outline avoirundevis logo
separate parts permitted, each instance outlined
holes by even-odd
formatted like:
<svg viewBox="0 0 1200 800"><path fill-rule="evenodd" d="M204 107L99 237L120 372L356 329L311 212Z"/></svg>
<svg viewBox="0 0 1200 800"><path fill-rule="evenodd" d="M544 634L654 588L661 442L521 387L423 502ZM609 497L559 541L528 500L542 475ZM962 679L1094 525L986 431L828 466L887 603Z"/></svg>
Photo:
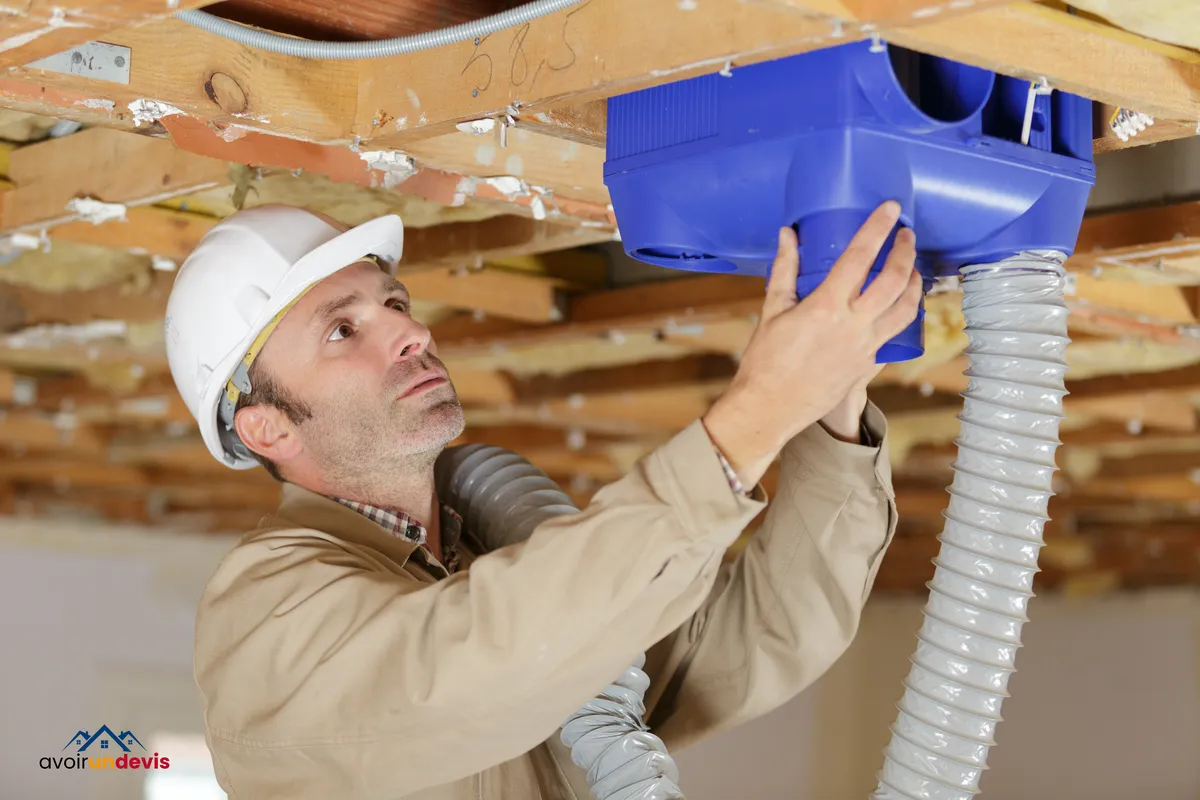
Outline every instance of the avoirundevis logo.
<svg viewBox="0 0 1200 800"><path fill-rule="evenodd" d="M148 751L132 731L126 730L116 735L107 725L103 725L93 733L83 730L78 730L62 749L73 748L74 755L41 758L39 764L42 769L169 769L169 758L156 752L151 755L145 755Z"/></svg>

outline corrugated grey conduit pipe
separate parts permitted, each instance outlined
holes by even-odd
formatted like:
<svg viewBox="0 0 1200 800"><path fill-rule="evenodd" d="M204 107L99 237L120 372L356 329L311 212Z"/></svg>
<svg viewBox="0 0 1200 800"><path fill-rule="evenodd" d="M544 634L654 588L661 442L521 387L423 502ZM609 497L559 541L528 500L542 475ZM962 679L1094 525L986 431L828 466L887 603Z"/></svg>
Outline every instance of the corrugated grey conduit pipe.
<svg viewBox="0 0 1200 800"><path fill-rule="evenodd" d="M486 36L504 29L517 26L576 4L582 0L535 0L521 6L479 19L434 31L382 40L341 42L329 41L316 41L286 36L236 23L203 11L191 10L177 12L174 16L189 24L213 34L254 48L285 55L311 59L336 59L340 60L380 58L410 53Z"/></svg>
<svg viewBox="0 0 1200 800"><path fill-rule="evenodd" d="M917 644L873 800L970 800L976 794L997 726L1027 616L1052 486L1065 385L1068 310L1064 302L1064 254L1055 252L1027 252L998 263L962 268L969 365L957 456L939 552Z"/></svg>
<svg viewBox="0 0 1200 800"><path fill-rule="evenodd" d="M684 800L678 785L678 770L661 740L649 731L644 722L644 693L650 681L643 669L645 658L642 653L634 664L596 697L570 716L562 726L561 739L571 749L573 761L586 772L588 784L597 800ZM501 448L483 445L470 445L448 449L435 465L437 494L463 517L464 524L489 552L528 538L536 527L547 519L579 511L553 480L523 458Z"/></svg>

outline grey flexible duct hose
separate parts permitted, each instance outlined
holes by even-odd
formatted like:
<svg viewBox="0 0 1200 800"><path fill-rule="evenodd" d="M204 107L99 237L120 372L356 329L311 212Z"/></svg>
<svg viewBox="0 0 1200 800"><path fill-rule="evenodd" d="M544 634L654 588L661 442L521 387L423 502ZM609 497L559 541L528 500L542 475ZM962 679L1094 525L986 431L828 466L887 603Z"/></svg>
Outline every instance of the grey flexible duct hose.
<svg viewBox="0 0 1200 800"><path fill-rule="evenodd" d="M969 367L954 474L936 566L915 651L873 800L972 800L979 787L1021 641L1048 510L1064 395L1065 351L1068 344L1062 252L1028 252L999 263L970 266L962 269Z"/></svg>
<svg viewBox="0 0 1200 800"><path fill-rule="evenodd" d="M199 10L176 11L175 16L182 21L213 34L253 48L290 56L312 59L371 59L406 54L485 36L504 29L517 26L576 4L582 0L536 0L487 17L434 31L383 40L342 42L316 41L290 37L236 23Z"/></svg>
<svg viewBox="0 0 1200 800"><path fill-rule="evenodd" d="M561 739L572 751L572 761L586 772L588 784L597 800L684 800L678 785L678 770L661 740L644 725L644 693L649 685L642 654L618 679L567 719L562 726ZM483 445L470 445L447 449L434 465L438 497L461 514L464 524L489 552L525 540L544 520L578 511L568 496L544 473L523 458L501 448Z"/></svg>

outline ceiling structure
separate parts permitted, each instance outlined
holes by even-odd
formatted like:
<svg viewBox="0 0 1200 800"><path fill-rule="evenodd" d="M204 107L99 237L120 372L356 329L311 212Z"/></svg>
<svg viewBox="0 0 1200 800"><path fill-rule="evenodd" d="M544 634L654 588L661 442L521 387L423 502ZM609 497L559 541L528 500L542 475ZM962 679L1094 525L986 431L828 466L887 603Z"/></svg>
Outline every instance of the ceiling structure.
<svg viewBox="0 0 1200 800"><path fill-rule="evenodd" d="M251 50L174 21L165 3L77 0L69 11L33 0L0 19L0 236L0 510L14 514L87 516L186 530L236 531L249 528L276 503L279 488L263 471L231 472L210 458L166 371L161 321L175 269L206 230L237 208L278 201L306 205L353 224L394 210L408 227L402 273L451 370L469 417L464 441L485 441L521 452L562 482L579 502L705 410L732 377L762 298L760 279L669 272L623 262L603 180L605 95L877 34L897 44L1031 79L1155 116L1157 124L1125 142L1104 125L1111 104L1097 114L1096 149L1115 176L1140 175L1132 160L1156 141L1177 160L1190 157L1200 111L1200 58L1197 26L1187 3L1087 0L1079 4L919 0L611 0L588 3L485 39L376 61L312 62ZM1086 218L1071 268L1072 347L1058 482L1040 586L1077 593L1200 581L1200 182L1194 196L1176 190L1166 202L1105 203ZM927 354L884 370L871 394L888 415L901 529L879 576L879 591L918 592L931 574L964 386L961 294L952 285L928 296ZM325 39L373 39L434 29L511 7L514 1L228 0L205 10L288 34ZM129 49L124 81L26 66L93 40ZM1162 35L1164 15L1176 14L1171 44L1142 35ZM1097 198L1113 194L1102 159Z"/></svg>

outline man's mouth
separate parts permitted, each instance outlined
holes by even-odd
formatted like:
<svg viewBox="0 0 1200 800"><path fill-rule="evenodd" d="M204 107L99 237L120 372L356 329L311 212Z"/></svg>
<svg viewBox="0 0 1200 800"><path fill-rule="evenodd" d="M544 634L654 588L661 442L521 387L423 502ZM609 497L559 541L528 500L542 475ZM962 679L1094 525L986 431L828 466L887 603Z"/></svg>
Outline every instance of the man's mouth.
<svg viewBox="0 0 1200 800"><path fill-rule="evenodd" d="M447 377L443 371L435 369L431 369L424 372L417 376L407 389L399 395L401 399L417 395L443 385L447 383Z"/></svg>

